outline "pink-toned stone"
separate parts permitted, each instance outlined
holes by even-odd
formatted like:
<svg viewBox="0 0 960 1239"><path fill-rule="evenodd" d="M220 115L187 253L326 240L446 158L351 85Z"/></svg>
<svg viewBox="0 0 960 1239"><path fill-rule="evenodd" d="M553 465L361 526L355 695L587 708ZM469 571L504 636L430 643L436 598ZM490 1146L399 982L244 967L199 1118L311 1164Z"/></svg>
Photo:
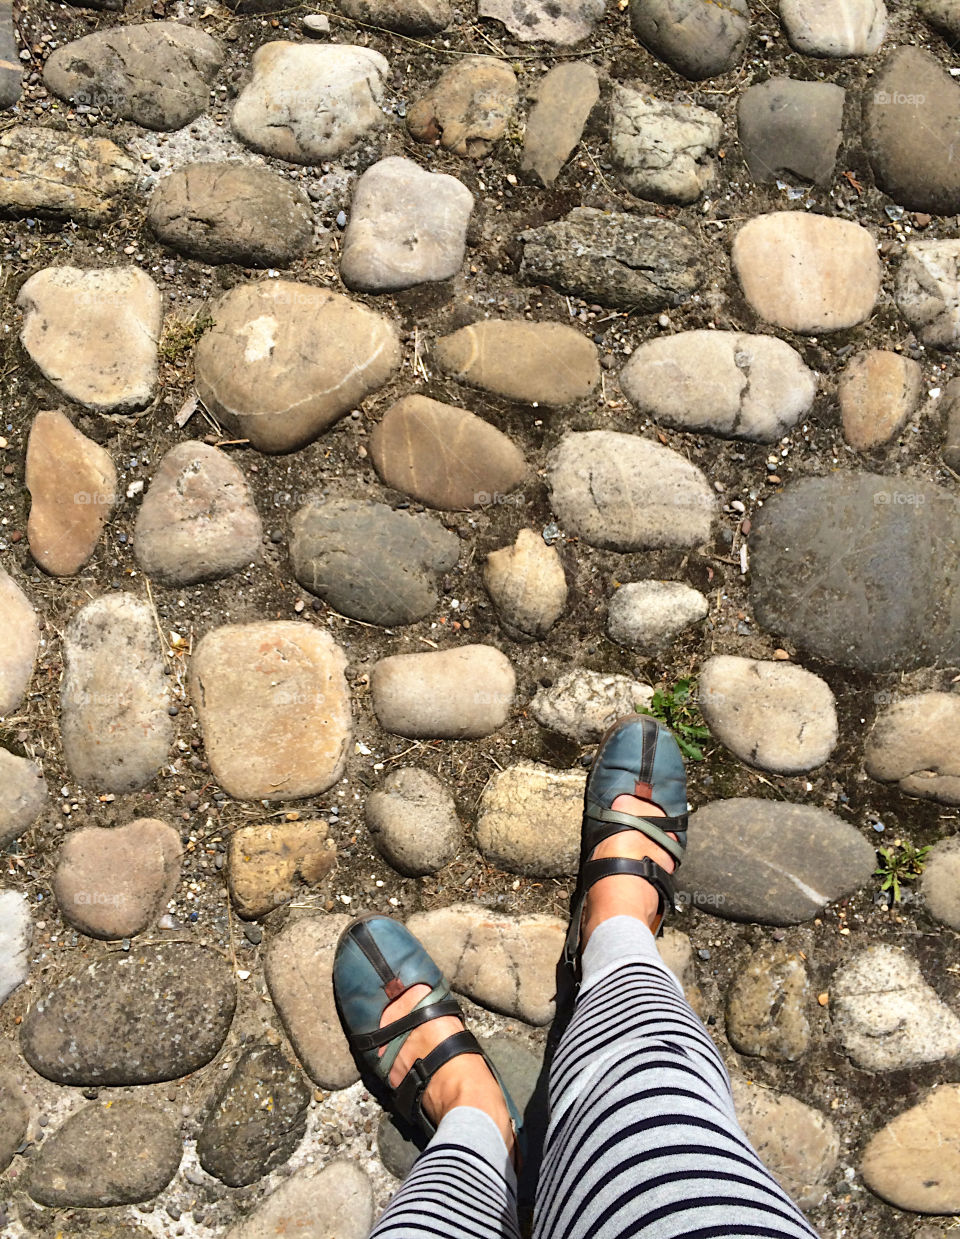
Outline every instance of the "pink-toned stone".
<svg viewBox="0 0 960 1239"><path fill-rule="evenodd" d="M53 890L63 918L80 931L93 937L109 940L131 937L143 931L161 912L173 894L180 875L181 844L178 832L165 822L155 819L139 819L122 827L109 829L93 827L82 829L69 835L61 850L53 880Z"/></svg>
<svg viewBox="0 0 960 1239"><path fill-rule="evenodd" d="M101 532L116 504L116 470L108 453L76 429L61 412L41 411L35 418L28 441L25 479L32 499L27 531L30 551L37 564L50 575L67 576L78 572L92 556Z"/></svg>
<svg viewBox="0 0 960 1239"><path fill-rule="evenodd" d="M342 773L352 735L350 702L344 672L347 657L328 632L304 623L269 621L222 626L207 634L197 646L191 666L190 693L203 730L207 757L216 778L230 795L243 799L289 800L320 794L333 785Z"/></svg>
<svg viewBox="0 0 960 1239"><path fill-rule="evenodd" d="M0 632L4 633L0 646L0 717L10 714L20 703L32 675L39 639L38 619L28 598L8 573L0 566Z"/></svg>
<svg viewBox="0 0 960 1239"><path fill-rule="evenodd" d="M866 451L889 442L898 435L919 404L923 379L921 367L916 361L891 351L872 349L856 355L850 360L839 379L838 390L844 436L848 444L859 451Z"/></svg>

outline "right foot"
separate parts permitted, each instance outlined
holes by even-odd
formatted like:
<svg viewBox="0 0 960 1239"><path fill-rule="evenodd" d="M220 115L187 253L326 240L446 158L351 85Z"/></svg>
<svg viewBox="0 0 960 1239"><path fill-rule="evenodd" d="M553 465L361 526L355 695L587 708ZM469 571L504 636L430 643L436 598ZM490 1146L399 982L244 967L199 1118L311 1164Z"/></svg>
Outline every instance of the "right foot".
<svg viewBox="0 0 960 1239"><path fill-rule="evenodd" d="M659 926L659 894L653 885L642 877L631 875L613 875L596 881L587 893L581 926L581 948L585 946L595 928L605 920L618 915L628 915L643 920L654 933ZM670 854L637 830L627 829L602 841L592 853L592 860L621 857L639 860L649 858L668 872L674 872L676 862ZM614 810L639 817L665 817L664 811L651 802L630 795L620 795L611 806ZM674 832L667 832L675 839Z"/></svg>

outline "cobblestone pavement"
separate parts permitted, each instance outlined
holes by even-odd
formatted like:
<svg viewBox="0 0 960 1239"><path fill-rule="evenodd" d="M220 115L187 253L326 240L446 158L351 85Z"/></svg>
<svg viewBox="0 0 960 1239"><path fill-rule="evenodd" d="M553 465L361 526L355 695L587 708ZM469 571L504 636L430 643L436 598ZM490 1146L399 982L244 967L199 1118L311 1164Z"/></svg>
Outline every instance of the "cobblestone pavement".
<svg viewBox="0 0 960 1239"><path fill-rule="evenodd" d="M270 0L0 1L0 1023L0 1226L14 1238L362 1238L417 1152L363 1091L329 989L333 946L350 915L375 909L407 919L443 966L518 1097L534 1095L555 1008L555 968L576 868L582 788L594 747L611 718L648 708L686 729L693 814L679 908L661 948L727 1059L744 1128L826 1239L947 1236L960 1220L960 378L959 0L340 0L270 11Z"/></svg>

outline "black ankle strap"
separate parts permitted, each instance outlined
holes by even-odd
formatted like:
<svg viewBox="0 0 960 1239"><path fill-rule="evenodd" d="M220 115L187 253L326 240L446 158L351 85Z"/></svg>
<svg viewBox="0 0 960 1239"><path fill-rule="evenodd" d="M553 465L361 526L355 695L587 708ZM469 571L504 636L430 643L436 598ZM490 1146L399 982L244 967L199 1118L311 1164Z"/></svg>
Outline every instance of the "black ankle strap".
<svg viewBox="0 0 960 1239"><path fill-rule="evenodd" d="M422 1122L424 1118L421 1108L422 1096L431 1079L438 1069L457 1056L464 1054L484 1054L474 1035L464 1030L448 1037L424 1058L417 1059L395 1091L395 1104L400 1113L412 1123Z"/></svg>
<svg viewBox="0 0 960 1239"><path fill-rule="evenodd" d="M584 894L598 881L609 876L622 875L639 876L649 881L657 891L660 899L658 915L662 915L667 907L676 911L675 887L672 875L648 857L639 860L619 857L612 857L588 861L583 867L583 884L582 889Z"/></svg>

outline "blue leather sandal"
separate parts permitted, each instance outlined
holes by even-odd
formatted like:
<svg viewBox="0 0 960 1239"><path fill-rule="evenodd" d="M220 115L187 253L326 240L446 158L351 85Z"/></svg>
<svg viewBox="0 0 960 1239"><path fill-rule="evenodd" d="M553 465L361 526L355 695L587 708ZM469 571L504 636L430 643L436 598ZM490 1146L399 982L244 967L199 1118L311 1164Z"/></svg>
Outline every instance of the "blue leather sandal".
<svg viewBox="0 0 960 1239"><path fill-rule="evenodd" d="M686 847L687 813L686 779L682 756L671 730L649 715L635 714L620 719L605 733L594 757L586 785L579 871L570 927L564 949L564 961L576 976L578 968L582 915L587 892L600 879L621 873L647 878L659 894L657 933L661 932L667 908L675 909L675 889L672 875L651 859L608 858L591 859L598 844L627 828L637 830L670 854L679 868ZM663 810L667 817L647 818L613 810L611 806L620 795L632 795L651 802ZM677 833L676 841L665 832Z"/></svg>
<svg viewBox="0 0 960 1239"><path fill-rule="evenodd" d="M419 941L399 922L385 915L371 914L355 919L342 933L336 949L333 970L334 991L344 1029L361 1071L379 1085L402 1117L431 1137L436 1129L422 1107L423 1093L439 1068L461 1054L476 1054L482 1056L502 1089L520 1147L522 1117L492 1063L471 1032L464 1030L446 1038L424 1058L418 1058L395 1089L388 1079L404 1041L414 1029L442 1015L464 1019L459 1003L452 997L449 983ZM430 986L430 993L418 1002L408 1015L380 1027L384 1009L412 987L423 984Z"/></svg>

